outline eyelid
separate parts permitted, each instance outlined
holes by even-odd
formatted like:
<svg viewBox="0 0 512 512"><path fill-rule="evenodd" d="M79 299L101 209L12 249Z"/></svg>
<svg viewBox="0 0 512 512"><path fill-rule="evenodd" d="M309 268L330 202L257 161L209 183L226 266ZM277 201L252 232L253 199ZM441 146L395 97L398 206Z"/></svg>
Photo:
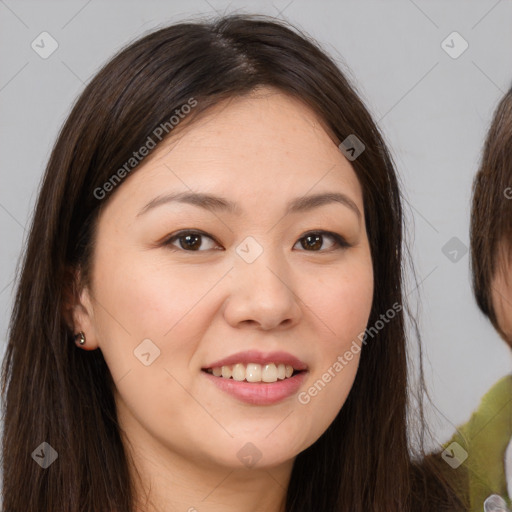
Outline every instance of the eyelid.
<svg viewBox="0 0 512 512"><path fill-rule="evenodd" d="M352 247L352 244L348 243L342 235L334 232L320 229L315 230L310 230L305 232L299 236L293 247L301 240L311 235L320 235L324 237L331 237L334 241L334 248L324 250L312 251L302 250L298 252L327 253ZM183 236L188 235L198 235L202 237L208 238L219 245L215 238L201 230L191 228L182 230L181 230L170 235L163 240L163 245L174 250L181 252L189 252L193 253L202 252L206 252L209 250L188 250L172 245L173 242Z"/></svg>
<svg viewBox="0 0 512 512"><path fill-rule="evenodd" d="M184 252L206 252L205 250L191 251L193 250L187 251L179 247L172 245L172 242L186 235L198 235L202 237L208 238L214 242L218 245L220 245L215 239L214 237L208 234L203 231L196 229L185 229L174 233L166 237L163 241L163 245L177 251Z"/></svg>

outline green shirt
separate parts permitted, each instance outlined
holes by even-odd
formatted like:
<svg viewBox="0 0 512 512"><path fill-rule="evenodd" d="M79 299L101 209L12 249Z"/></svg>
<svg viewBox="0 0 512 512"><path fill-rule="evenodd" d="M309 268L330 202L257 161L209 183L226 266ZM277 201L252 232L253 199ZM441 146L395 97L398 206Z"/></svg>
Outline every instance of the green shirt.
<svg viewBox="0 0 512 512"><path fill-rule="evenodd" d="M483 504L486 498L492 494L497 494L504 498L510 508L512 498L508 496L505 472L505 452L512 437L512 375L508 375L496 383L483 397L479 406L465 425L459 428L454 436L445 446L446 449L452 442L457 442L467 453L467 457L458 469L450 470L457 473L465 472L464 478L467 483L471 512L484 512ZM459 452L458 457L462 460L464 452ZM449 455L453 455L453 451L449 449ZM459 475L453 474L454 480ZM512 474L507 476L512 479Z"/></svg>

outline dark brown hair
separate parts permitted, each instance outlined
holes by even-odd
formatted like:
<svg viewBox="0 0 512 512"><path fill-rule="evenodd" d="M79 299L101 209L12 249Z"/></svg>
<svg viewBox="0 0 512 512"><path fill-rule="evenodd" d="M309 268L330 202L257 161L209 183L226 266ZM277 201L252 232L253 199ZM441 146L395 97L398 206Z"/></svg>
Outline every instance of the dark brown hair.
<svg viewBox="0 0 512 512"><path fill-rule="evenodd" d="M149 135L192 97L198 102L186 122L190 122L222 100L247 94L260 85L272 86L301 100L315 112L339 143L354 133L367 148L352 164L363 190L364 208L374 272L374 296L368 325L373 326L395 304L402 306L402 207L397 179L388 150L368 111L335 63L307 36L281 22L260 16L229 16L211 22L181 23L153 32L125 48L98 73L79 97L62 129L48 163L35 210L17 289L3 371L5 428L3 434L3 511L14 512L132 511L135 498L129 471L129 457L121 440L113 396L114 384L100 349L87 351L76 348L63 308L68 293L74 294L89 282L96 223L107 198L100 201L94 193L143 146ZM329 428L313 445L297 456L287 491L286 512L336 511L367 512L443 510L441 498L450 498L436 478L413 464L407 434L407 358L403 308L363 348L356 378L346 402ZM60 454L58 460L43 471L31 458L31 452L45 440ZM72 269L80 269L82 281L73 286ZM456 510L453 502L446 510Z"/></svg>
<svg viewBox="0 0 512 512"><path fill-rule="evenodd" d="M512 341L499 325L492 299L492 282L497 273L508 258L512 247L512 88L500 101L495 111L486 139L479 169L473 184L473 194L471 214L471 260L473 287L477 303L482 312L488 317L501 336L512 345Z"/></svg>

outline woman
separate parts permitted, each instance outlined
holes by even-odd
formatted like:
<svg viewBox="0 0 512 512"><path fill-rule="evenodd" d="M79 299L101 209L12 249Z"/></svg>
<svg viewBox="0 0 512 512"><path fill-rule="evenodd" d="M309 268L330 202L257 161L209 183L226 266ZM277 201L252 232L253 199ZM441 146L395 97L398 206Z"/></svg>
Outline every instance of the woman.
<svg viewBox="0 0 512 512"><path fill-rule="evenodd" d="M304 35L264 17L229 16L212 23L184 23L159 30L126 47L101 70L79 98L61 132L50 159L36 208L18 288L4 367L5 424L3 436L4 511L95 510L283 511L456 510L457 503L438 476L413 462L406 431L407 377L402 288L402 211L396 176L389 153L370 115L336 65Z"/></svg>

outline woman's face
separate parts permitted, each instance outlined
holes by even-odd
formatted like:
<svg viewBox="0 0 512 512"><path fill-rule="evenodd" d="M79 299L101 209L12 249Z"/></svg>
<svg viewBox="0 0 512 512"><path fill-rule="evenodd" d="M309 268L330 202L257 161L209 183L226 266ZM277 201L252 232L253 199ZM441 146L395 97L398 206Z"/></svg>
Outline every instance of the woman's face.
<svg viewBox="0 0 512 512"><path fill-rule="evenodd" d="M372 261L365 226L362 191L352 167L309 109L294 99L268 88L217 106L204 117L174 133L120 185L100 216L93 260L91 286L81 294L83 308L76 308L75 326L87 334L86 350L100 347L114 380L119 421L135 452L149 461L188 461L208 467L268 467L291 463L296 455L314 443L334 420L344 403L355 378L359 362L358 337L366 328L373 297ZM288 378L286 364L301 371Z"/></svg>

